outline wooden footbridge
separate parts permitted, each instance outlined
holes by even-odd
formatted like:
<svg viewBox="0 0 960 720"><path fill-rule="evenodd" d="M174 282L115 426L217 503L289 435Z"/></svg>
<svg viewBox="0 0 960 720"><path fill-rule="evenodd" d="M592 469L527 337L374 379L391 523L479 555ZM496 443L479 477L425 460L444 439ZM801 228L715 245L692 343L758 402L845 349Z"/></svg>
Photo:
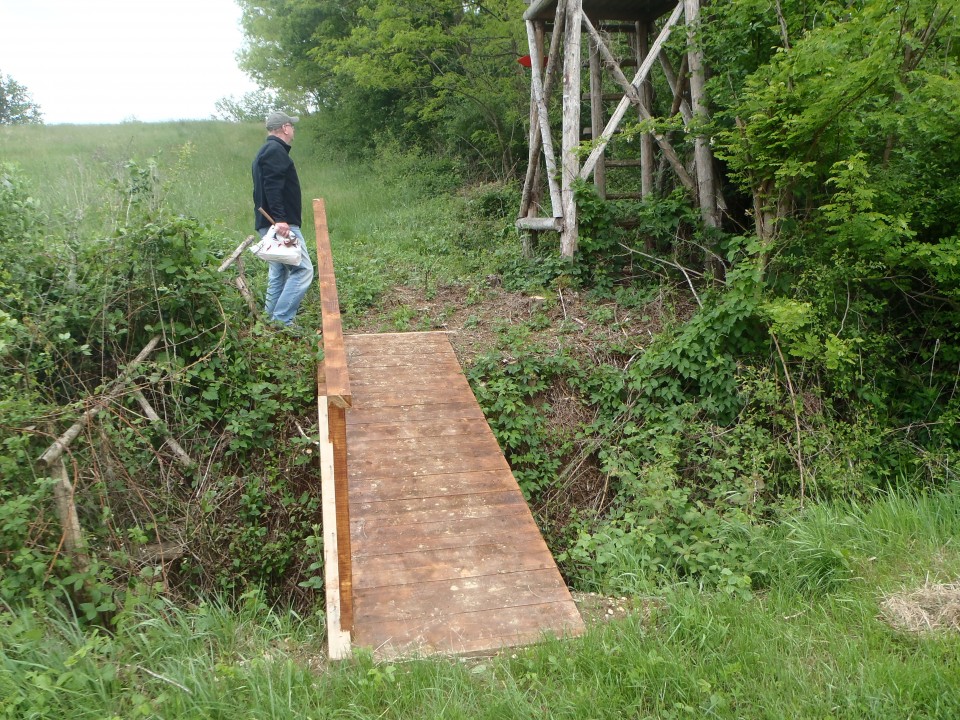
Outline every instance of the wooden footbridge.
<svg viewBox="0 0 960 720"><path fill-rule="evenodd" d="M571 636L583 632L582 620L506 461L463 374L446 333L410 333L343 336L323 200L314 200L324 352L318 383L328 637L330 658L348 657L353 646L371 648L378 657L440 653L475 654L533 642L546 635Z"/></svg>

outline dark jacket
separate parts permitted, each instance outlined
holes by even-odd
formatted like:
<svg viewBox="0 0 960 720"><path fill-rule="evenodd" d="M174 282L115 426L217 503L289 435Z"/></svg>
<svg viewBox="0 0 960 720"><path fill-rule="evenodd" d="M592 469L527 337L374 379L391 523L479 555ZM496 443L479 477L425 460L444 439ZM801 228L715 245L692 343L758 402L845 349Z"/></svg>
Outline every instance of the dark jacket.
<svg viewBox="0 0 960 720"><path fill-rule="evenodd" d="M302 202L299 178L294 164L289 155L291 146L274 135L270 135L258 152L252 164L254 210L255 218L255 229L267 229L271 223L256 209L261 207L277 222L285 222L290 225L301 226Z"/></svg>

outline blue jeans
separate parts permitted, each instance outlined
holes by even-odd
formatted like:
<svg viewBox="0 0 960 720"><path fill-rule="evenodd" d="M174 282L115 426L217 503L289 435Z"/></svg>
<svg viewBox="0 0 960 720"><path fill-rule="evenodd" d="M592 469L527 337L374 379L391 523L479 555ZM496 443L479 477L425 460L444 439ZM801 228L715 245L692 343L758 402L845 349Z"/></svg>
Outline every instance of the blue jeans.
<svg viewBox="0 0 960 720"><path fill-rule="evenodd" d="M269 267L264 312L269 320L277 321L285 325L291 325L303 298L313 279L313 267L300 227L290 226L290 232L299 239L301 250L301 263L296 266L275 262L269 262ZM261 236L266 235L266 229L260 231Z"/></svg>

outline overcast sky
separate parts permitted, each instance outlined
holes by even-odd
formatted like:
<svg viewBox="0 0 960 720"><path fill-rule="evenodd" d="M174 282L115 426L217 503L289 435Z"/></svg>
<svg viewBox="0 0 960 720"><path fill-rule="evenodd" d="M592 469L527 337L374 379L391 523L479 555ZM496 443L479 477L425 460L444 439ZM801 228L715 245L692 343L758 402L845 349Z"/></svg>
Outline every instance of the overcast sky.
<svg viewBox="0 0 960 720"><path fill-rule="evenodd" d="M224 96L240 96L257 87L237 68L236 54L244 42L239 24L241 13L234 0L0 0L0 76L9 76L25 87L40 107L46 123L118 123L126 120L153 121L208 118L215 112L215 102Z"/></svg>

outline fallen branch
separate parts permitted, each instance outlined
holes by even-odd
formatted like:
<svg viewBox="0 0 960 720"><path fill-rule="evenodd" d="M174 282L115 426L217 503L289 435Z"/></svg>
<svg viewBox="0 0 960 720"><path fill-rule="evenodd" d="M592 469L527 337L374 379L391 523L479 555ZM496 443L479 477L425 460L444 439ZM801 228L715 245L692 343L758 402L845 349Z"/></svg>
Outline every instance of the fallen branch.
<svg viewBox="0 0 960 720"><path fill-rule="evenodd" d="M233 252L230 256L227 257L218 269L218 272L223 272L231 266L251 244L258 239L256 235L251 235L244 240Z"/></svg>
<svg viewBox="0 0 960 720"><path fill-rule="evenodd" d="M637 254L646 258L664 265L678 269L684 276L696 302L701 309L703 306L702 302L690 277L691 273L699 277L703 277L702 273L693 270L685 267L679 264L638 250L630 247L620 242L621 247L631 253Z"/></svg>
<svg viewBox="0 0 960 720"><path fill-rule="evenodd" d="M237 276L235 280L237 286L241 294L245 300L252 314L255 316L257 315L257 310L253 295L246 282L243 262L242 258L238 258L236 263L237 267Z"/></svg>
<svg viewBox="0 0 960 720"><path fill-rule="evenodd" d="M50 467L58 460L90 420L94 417L125 388L132 378L134 370L142 362L153 352L161 339L161 335L155 335L138 355L113 382L113 387L101 395L94 398L95 405L88 410L41 455L39 460Z"/></svg>
<svg viewBox="0 0 960 720"><path fill-rule="evenodd" d="M63 536L62 543L64 548L74 561L79 572L84 573L89 569L89 558L86 552L86 545L74 500L74 486L70 479L66 465L61 455L58 463L59 477L53 488L56 512L62 528Z"/></svg>
<svg viewBox="0 0 960 720"><path fill-rule="evenodd" d="M170 434L165 432L164 435L167 443L170 447L178 461L185 470L191 470L196 467L196 463ZM148 419L155 423L165 426L165 424L144 396L140 390L136 390L132 393L134 397L140 405Z"/></svg>
<svg viewBox="0 0 960 720"><path fill-rule="evenodd" d="M258 239L256 235L251 235L244 240L224 261L218 269L218 272L221 273L228 269L232 264L237 264L237 276L235 279L235 283L242 296L246 302L252 314L257 316L257 310L253 295L248 286L245 277L243 261L241 256L244 250L248 248L254 241Z"/></svg>

